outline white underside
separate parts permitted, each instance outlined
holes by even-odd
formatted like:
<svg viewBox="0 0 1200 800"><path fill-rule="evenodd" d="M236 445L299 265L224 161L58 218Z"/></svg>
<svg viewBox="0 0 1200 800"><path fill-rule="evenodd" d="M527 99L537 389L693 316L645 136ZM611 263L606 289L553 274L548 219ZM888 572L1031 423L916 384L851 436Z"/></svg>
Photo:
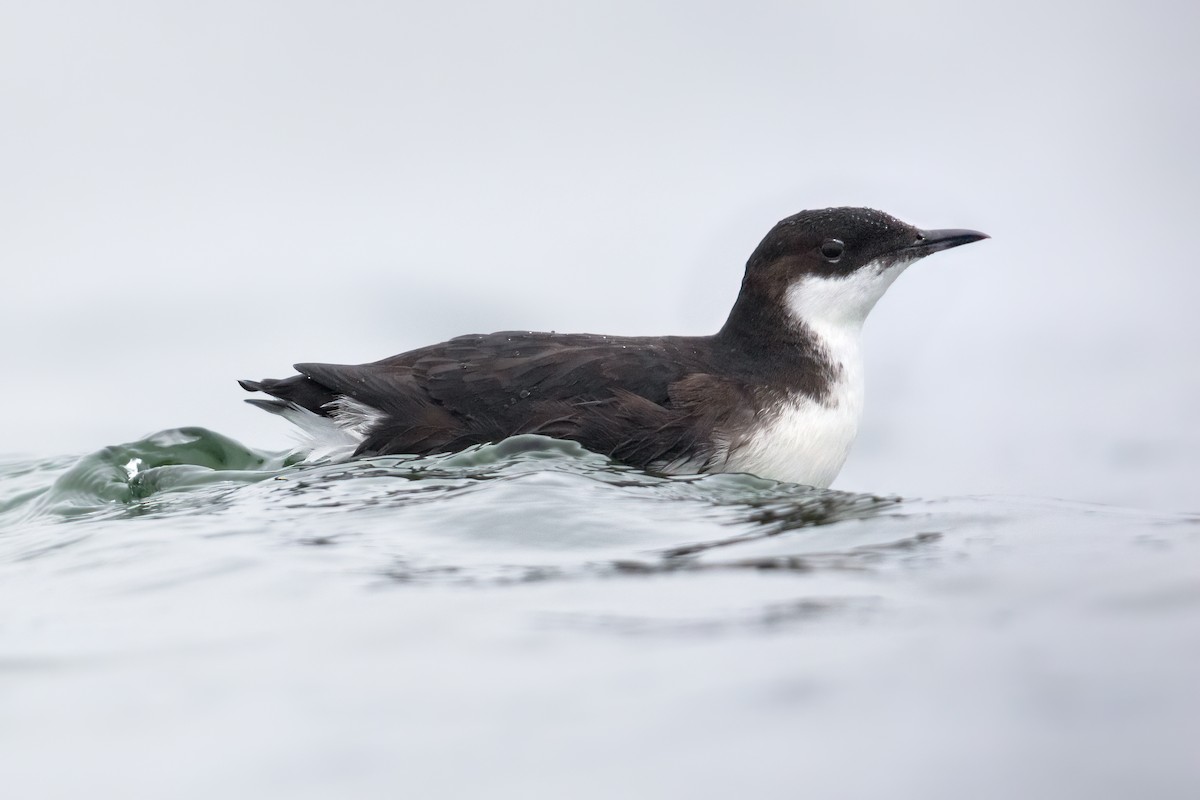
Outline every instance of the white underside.
<svg viewBox="0 0 1200 800"><path fill-rule="evenodd" d="M381 411L346 397L342 397L329 405L332 416L322 416L294 404L280 411L280 415L296 426L299 442L292 452L303 456L303 463L319 463L343 461L351 457L365 438L370 428L384 416Z"/></svg>
<svg viewBox="0 0 1200 800"><path fill-rule="evenodd" d="M744 472L771 479L825 488L831 484L845 463L858 430L862 409L862 392L859 386L842 386L828 402L818 402L803 396L791 398L755 431L748 441L730 452L720 469L729 472Z"/></svg>

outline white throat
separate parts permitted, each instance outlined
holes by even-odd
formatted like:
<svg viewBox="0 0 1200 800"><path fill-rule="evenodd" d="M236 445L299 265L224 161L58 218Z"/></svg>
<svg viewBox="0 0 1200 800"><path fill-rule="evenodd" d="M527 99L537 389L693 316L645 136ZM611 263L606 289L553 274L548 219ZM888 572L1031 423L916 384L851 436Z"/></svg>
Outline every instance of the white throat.
<svg viewBox="0 0 1200 800"><path fill-rule="evenodd" d="M828 488L844 464L856 436L863 411L864 386L861 333L867 315L887 289L912 261L885 266L873 261L845 278L824 278L809 276L796 283L787 293L787 309L794 322L815 337L826 358L834 365L835 378L826 396L819 400L800 395L787 399L778 413L764 421L747 443L730 453L725 470L749 472L760 476Z"/></svg>
<svg viewBox="0 0 1200 800"><path fill-rule="evenodd" d="M890 286L915 259L886 264L876 261L870 262L850 275L842 278L806 277L790 287L787 293L787 308L793 322L815 335L831 362L840 365L844 376L850 380L857 381L861 391L862 374L861 333L866 317Z"/></svg>
<svg viewBox="0 0 1200 800"><path fill-rule="evenodd" d="M846 277L832 278L809 276L792 285L787 293L787 308L793 320L804 325L819 336L829 333L840 335L844 331L859 332L867 316L881 297L902 272L917 259L911 259L886 266L879 261L870 262Z"/></svg>

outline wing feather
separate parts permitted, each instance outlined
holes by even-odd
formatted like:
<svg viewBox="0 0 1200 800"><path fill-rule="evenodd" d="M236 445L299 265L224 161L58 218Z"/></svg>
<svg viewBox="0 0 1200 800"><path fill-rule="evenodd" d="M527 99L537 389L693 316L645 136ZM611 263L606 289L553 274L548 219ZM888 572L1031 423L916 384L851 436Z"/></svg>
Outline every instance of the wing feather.
<svg viewBox="0 0 1200 800"><path fill-rule="evenodd" d="M706 464L722 456L722 445L713 432L728 428L753 403L735 383L706 373L712 346L710 338L641 338L519 332L464 336L368 364L344 365L313 363L296 364L298 375L285 379L242 383L247 390L263 392L327 415L335 399L346 397L382 412L381 420L369 430L358 454L444 452L521 433L533 433L576 440L588 448L636 466L651 467L690 458Z"/></svg>

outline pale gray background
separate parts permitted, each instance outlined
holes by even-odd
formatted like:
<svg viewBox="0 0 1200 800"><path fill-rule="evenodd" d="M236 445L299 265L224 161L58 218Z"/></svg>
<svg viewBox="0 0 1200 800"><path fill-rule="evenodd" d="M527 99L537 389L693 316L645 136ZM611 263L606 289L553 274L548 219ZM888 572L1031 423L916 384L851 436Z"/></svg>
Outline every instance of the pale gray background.
<svg viewBox="0 0 1200 800"><path fill-rule="evenodd" d="M288 444L282 423L244 405L235 378L286 374L293 360L362 362L461 333L522 328L637 334L713 332L733 301L745 257L775 220L806 207L874 205L924 227L978 227L996 238L922 262L895 286L868 323L868 407L863 434L837 487L909 494L1018 493L1194 511L1200 462L1196 233L1198 161L1196 21L1193 3L785 3L524 3L486 4L238 2L6 3L0 21L0 340L4 341L0 452L81 453L169 426L204 425L262 447Z"/></svg>

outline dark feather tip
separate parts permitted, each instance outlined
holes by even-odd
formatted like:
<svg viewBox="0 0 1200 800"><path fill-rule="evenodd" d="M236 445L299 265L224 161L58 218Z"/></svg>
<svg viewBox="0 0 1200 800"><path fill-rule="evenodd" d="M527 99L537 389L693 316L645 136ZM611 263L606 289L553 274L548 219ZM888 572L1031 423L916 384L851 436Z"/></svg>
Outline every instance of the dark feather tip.
<svg viewBox="0 0 1200 800"><path fill-rule="evenodd" d="M278 400L269 400L257 398L247 398L244 402L263 409L272 413L278 414L281 413L289 408L289 404L284 401Z"/></svg>

